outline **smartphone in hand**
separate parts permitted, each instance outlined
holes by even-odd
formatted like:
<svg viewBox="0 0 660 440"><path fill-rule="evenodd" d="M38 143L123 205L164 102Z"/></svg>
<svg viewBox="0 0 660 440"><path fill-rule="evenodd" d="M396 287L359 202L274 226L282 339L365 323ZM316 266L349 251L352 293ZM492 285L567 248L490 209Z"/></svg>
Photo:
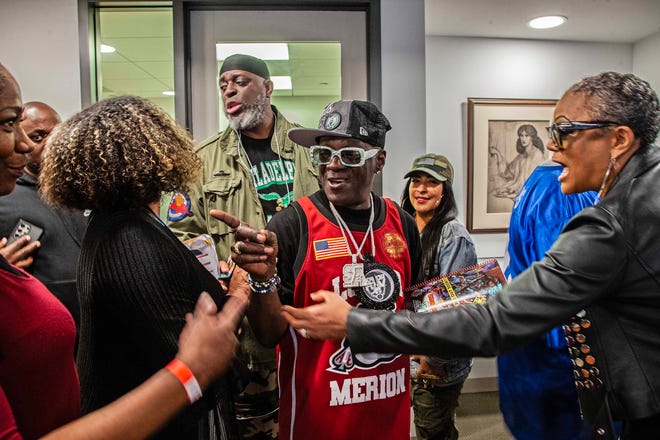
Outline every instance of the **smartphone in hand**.
<svg viewBox="0 0 660 440"><path fill-rule="evenodd" d="M39 240L42 236L44 232L44 229L25 220L20 217L17 223L8 238L7 244L11 244L23 236L28 235L30 236L32 242Z"/></svg>

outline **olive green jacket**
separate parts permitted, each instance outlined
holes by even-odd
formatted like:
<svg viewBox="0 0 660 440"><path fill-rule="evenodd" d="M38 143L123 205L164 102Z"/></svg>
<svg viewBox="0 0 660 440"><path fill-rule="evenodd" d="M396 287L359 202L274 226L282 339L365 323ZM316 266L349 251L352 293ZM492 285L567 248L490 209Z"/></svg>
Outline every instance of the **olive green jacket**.
<svg viewBox="0 0 660 440"><path fill-rule="evenodd" d="M198 149L198 153L203 162L202 175L189 191L192 215L176 222L168 221L168 225L180 239L185 240L207 233L214 238L219 259L226 259L230 253L229 248L233 241L233 236L229 227L209 215L210 209L219 209L227 212L256 228L265 228L266 220L249 169L239 157L238 136L234 130L228 128L222 132L202 142ZM290 123L272 106L273 110L277 116L275 131L271 144L272 151L278 153L277 141L280 147L279 155L284 159L293 160L295 167L293 187L293 200L312 194L319 189L318 170L311 162L308 148L296 144L287 137L287 130L300 125Z"/></svg>
<svg viewBox="0 0 660 440"><path fill-rule="evenodd" d="M266 221L250 171L239 155L238 136L234 130L228 128L222 132L202 142L198 149L203 165L201 176L188 192L191 214L179 221L168 221L168 225L182 241L207 233L213 237L219 259L227 259L234 238L229 227L209 215L211 209L224 210L256 228L265 228ZM277 438L276 413L278 399L275 350L260 345L249 326L245 320L239 336L240 348L237 356L248 366L252 377L242 393L234 396L234 403L242 438ZM272 106L277 118L271 148L283 158L293 161L295 166L293 189L293 200L312 194L319 189L318 170L311 162L308 149L292 142L287 136L287 130L300 125L290 123Z"/></svg>

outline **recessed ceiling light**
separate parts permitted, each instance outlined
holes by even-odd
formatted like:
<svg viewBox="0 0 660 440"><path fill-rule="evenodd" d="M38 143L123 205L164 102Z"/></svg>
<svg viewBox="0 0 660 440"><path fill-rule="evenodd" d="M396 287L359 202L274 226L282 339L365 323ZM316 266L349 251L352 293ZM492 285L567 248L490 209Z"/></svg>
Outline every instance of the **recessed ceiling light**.
<svg viewBox="0 0 660 440"><path fill-rule="evenodd" d="M175 92L173 91L163 91L162 94L168 96L174 96L175 94Z"/></svg>
<svg viewBox="0 0 660 440"><path fill-rule="evenodd" d="M265 60L289 60L288 43L218 43L216 46L216 56L217 60L223 60L229 56L235 54L243 54L250 55Z"/></svg>
<svg viewBox="0 0 660 440"><path fill-rule="evenodd" d="M100 52L103 53L112 53L116 51L116 49L112 46L104 44L101 44L100 47Z"/></svg>
<svg viewBox="0 0 660 440"><path fill-rule="evenodd" d="M270 78L273 83L274 89L277 90L291 90L292 88L292 83L291 76L271 76Z"/></svg>
<svg viewBox="0 0 660 440"><path fill-rule="evenodd" d="M553 15L548 16L544 16L538 17L533 19L528 22L528 26L535 29L547 29L556 27L564 24L567 20L566 16Z"/></svg>

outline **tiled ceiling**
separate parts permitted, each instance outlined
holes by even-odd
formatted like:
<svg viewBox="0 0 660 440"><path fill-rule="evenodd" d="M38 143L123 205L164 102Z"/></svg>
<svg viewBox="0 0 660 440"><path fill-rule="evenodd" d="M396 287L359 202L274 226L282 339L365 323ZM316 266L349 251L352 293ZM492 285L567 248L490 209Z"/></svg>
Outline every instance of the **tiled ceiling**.
<svg viewBox="0 0 660 440"><path fill-rule="evenodd" d="M137 94L149 98L163 97L162 92L168 90L174 90L173 67L172 11L166 8L152 8L148 10L126 9L109 9L102 9L99 15L100 42L115 47L115 53L101 53L101 64L103 97L107 97L125 94ZM289 60L267 61L272 76L292 76L292 90L275 91L274 96L340 96L341 85L340 68L341 48L337 42L298 42L289 44Z"/></svg>
<svg viewBox="0 0 660 440"><path fill-rule="evenodd" d="M634 43L648 36L660 31L660 0L425 0L425 35L558 40L619 43ZM568 20L565 24L557 28L542 30L533 30L526 25L529 20L542 15L564 15Z"/></svg>
<svg viewBox="0 0 660 440"><path fill-rule="evenodd" d="M632 43L660 30L660 0L425 0L426 35L477 36L500 38L533 38L538 39ZM103 97L134 93L151 98L162 97L162 91L173 90L172 12L170 8L153 8L142 10L136 8L120 9L106 8L100 15L100 41L116 48L117 52L101 55ZM340 74L337 69L340 57L338 45L332 44L311 45L304 43L290 43L290 61L270 61L271 75L292 75L293 91L278 91L275 95L314 96L340 96ZM562 14L568 16L568 23L562 27L538 32L524 26L529 18L546 13Z"/></svg>
<svg viewBox="0 0 660 440"><path fill-rule="evenodd" d="M102 78L103 97L107 97L127 94L144 96L148 98L161 97L163 91L174 90L173 62L172 13L168 8L153 8L148 10L136 10L102 9L99 14L100 42L116 48L116 52L101 54L100 78Z"/></svg>
<svg viewBox="0 0 660 440"><path fill-rule="evenodd" d="M271 76L292 76L292 90L276 90L273 96L336 96L341 94L341 72L340 67L341 49L339 42L289 42L288 46L289 52L289 60L266 60Z"/></svg>

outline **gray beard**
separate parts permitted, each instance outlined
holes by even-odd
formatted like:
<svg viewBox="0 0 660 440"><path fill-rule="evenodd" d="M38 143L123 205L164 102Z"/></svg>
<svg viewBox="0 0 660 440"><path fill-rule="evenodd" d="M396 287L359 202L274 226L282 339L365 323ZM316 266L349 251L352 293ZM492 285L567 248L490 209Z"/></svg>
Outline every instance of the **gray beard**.
<svg viewBox="0 0 660 440"><path fill-rule="evenodd" d="M255 103L244 107L240 115L236 116L228 115L225 108L225 114L229 122L231 128L238 131L249 130L258 126L265 121L268 109L270 110L265 94L261 94L257 99Z"/></svg>

